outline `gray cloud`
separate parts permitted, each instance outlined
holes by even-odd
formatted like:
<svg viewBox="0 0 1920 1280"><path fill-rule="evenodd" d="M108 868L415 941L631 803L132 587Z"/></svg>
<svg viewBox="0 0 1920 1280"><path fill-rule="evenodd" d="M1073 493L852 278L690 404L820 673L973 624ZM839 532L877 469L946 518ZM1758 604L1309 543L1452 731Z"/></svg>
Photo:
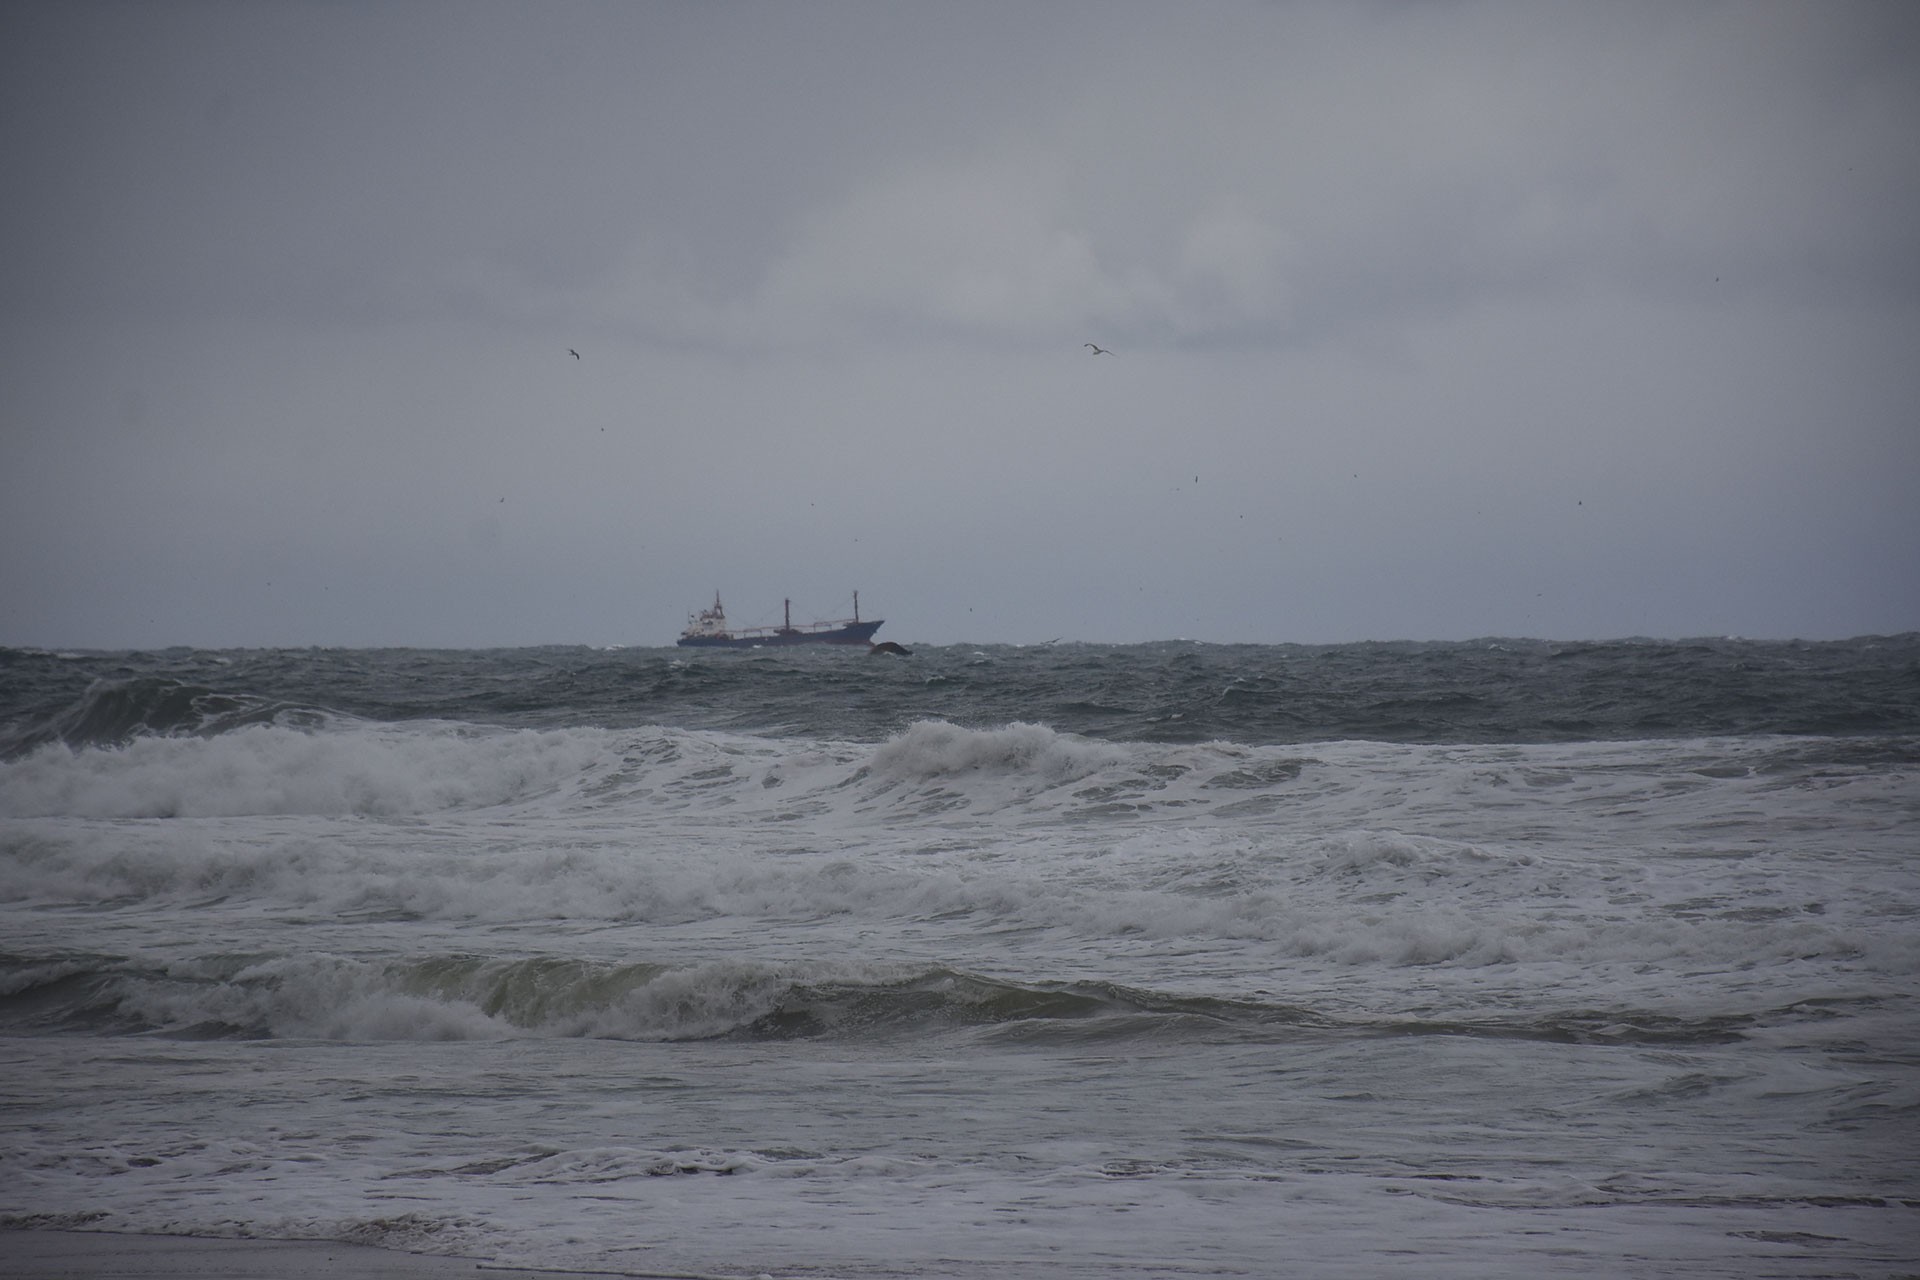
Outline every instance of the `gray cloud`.
<svg viewBox="0 0 1920 1280"><path fill-rule="evenodd" d="M0 291L9 397L0 496L10 546L0 643L662 642L715 584L749 612L789 594L829 611L857 584L906 639L1305 639L1492 634L1846 633L1920 626L1916 338L1920 338L1919 23L1900 5L1696 5L720 6L24 5L0 17L0 157L12 178Z"/></svg>

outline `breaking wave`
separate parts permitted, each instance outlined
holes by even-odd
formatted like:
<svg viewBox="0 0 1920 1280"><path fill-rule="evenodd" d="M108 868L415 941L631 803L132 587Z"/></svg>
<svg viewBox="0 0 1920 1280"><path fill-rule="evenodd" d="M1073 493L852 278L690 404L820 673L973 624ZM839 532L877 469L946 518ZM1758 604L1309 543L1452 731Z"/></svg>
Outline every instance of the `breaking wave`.
<svg viewBox="0 0 1920 1280"><path fill-rule="evenodd" d="M145 737L210 737L252 725L278 724L309 728L325 724L329 717L319 710L248 694L230 693L157 675L95 680L76 701L45 718L18 726L0 737L0 761L55 743L74 748L117 746Z"/></svg>
<svg viewBox="0 0 1920 1280"><path fill-rule="evenodd" d="M137 737L121 745L76 747L54 743L0 765L0 815L17 817L172 818L281 814L395 816L505 804L547 792L589 767L603 748L593 732L479 731L452 725L407 728L342 725L321 732L260 721L273 718L257 709L254 719L205 737Z"/></svg>
<svg viewBox="0 0 1920 1280"><path fill-rule="evenodd" d="M1290 1003L1157 992L1108 981L1016 982L939 967L889 972L849 965L767 966L728 962L693 965L601 964L551 958L505 960L453 955L380 962L324 955L213 956L152 967L119 957L74 957L55 962L0 958L0 1026L13 1033L146 1034L191 1038L429 1041L559 1037L663 1041L714 1039L862 1039L950 1034L1027 1042L1088 1042L1177 1037L1185 1041L1272 1041L1304 1036L1452 1036L1636 1045L1703 1045L1736 1041L1762 1023L1830 1017L1830 1011L1799 1006L1759 1013L1692 1017L1635 1009L1575 1009L1479 1020L1333 1016Z"/></svg>
<svg viewBox="0 0 1920 1280"><path fill-rule="evenodd" d="M0 765L0 817L183 818L286 814L398 817L508 805L556 795L581 808L643 803L654 809L722 804L779 813L805 791L816 805L837 791L930 813L959 803L976 808L1033 802L1056 788L1092 780L1111 789L1074 793L1082 800L1161 790L1189 774L1237 793L1283 783L1298 772L1299 761L1263 762L1230 745L1163 746L1104 744L1029 723L975 730L940 721L918 721L879 745L781 742L738 735L665 729L503 729L447 722L384 725L335 720L321 728L255 720L209 735L150 737L83 746L52 742ZM1054 796L1041 804L1071 803L1073 797Z"/></svg>

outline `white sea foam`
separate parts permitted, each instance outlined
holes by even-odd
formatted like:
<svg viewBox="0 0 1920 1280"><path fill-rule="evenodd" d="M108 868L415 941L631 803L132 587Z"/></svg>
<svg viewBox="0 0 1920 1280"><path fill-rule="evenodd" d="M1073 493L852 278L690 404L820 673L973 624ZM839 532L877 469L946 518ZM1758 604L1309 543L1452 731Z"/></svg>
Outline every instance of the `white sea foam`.
<svg viewBox="0 0 1920 1280"><path fill-rule="evenodd" d="M1055 786L1078 780L1124 761L1128 755L1126 749L1060 733L1041 725L1016 723L1000 729L968 729L942 721L919 721L874 751L868 769L882 779L930 780L986 775L1017 775L1025 786Z"/></svg>
<svg viewBox="0 0 1920 1280"><path fill-rule="evenodd" d="M491 1016L473 1002L410 989L380 966L337 958L302 955L277 957L246 966L231 974L207 974L196 965L175 965L164 978L132 978L122 985L120 1011L162 1029L177 1030L216 1024L246 1035L269 1035L280 1038L373 1041L423 1041L497 1039L516 1033L509 1021Z"/></svg>
<svg viewBox="0 0 1920 1280"><path fill-rule="evenodd" d="M22 759L0 763L0 815L17 817L158 818L288 814L395 816L508 804L544 793L577 776L605 751L604 735L593 731L475 731L458 726L354 727L316 733L273 726L254 726L206 738L141 738L118 748L46 746Z"/></svg>

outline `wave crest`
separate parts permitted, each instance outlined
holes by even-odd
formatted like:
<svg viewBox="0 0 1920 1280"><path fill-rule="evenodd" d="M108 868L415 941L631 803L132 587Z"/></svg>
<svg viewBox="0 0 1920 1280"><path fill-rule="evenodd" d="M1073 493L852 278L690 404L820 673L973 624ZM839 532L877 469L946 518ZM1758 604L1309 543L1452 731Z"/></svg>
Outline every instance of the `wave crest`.
<svg viewBox="0 0 1920 1280"><path fill-rule="evenodd" d="M868 767L870 774L881 779L924 782L970 775L1014 775L1052 786L1074 781L1121 762L1127 757L1121 749L1056 731L1039 724L1019 722L995 729L969 729L941 720L921 720L874 751Z"/></svg>
<svg viewBox="0 0 1920 1280"><path fill-rule="evenodd" d="M1305 1036L1443 1036L1659 1046L1719 1044L1740 1040L1760 1025L1817 1021L1823 1013L1801 1005L1702 1016L1634 1007L1549 1009L1511 1016L1438 1018L1389 1012L1336 1016L1282 1001L1153 991L1111 981L1017 982L938 966L900 969L850 965L763 965L726 961L681 965L445 955L381 963L325 954L213 956L156 967L111 957L71 957L59 963L0 956L0 1029L256 1039L297 1038L350 1042L577 1038L664 1042L714 1039L864 1041L942 1034L1024 1043L1122 1043L1135 1040L1274 1042Z"/></svg>
<svg viewBox="0 0 1920 1280"><path fill-rule="evenodd" d="M320 711L252 695L229 693L160 676L138 677L96 680L74 703L36 723L30 723L0 740L0 760L12 758L50 744L61 743L74 748L123 745L142 737L212 736L251 725L275 723L311 728L328 718Z"/></svg>
<svg viewBox="0 0 1920 1280"><path fill-rule="evenodd" d="M257 723L205 738L140 737L112 749L48 746L0 766L0 817L156 818L296 814L393 816L506 804L540 794L579 774L602 753L596 734L573 731L366 728L313 733L278 725Z"/></svg>

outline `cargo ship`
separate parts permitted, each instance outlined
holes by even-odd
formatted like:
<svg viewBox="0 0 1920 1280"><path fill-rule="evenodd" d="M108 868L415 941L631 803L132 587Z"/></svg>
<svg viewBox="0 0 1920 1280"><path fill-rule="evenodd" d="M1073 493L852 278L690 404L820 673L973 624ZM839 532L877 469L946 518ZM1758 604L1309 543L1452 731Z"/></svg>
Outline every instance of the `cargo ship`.
<svg viewBox="0 0 1920 1280"><path fill-rule="evenodd" d="M719 594L717 590L713 606L690 616L688 625L677 642L678 646L746 648L777 645L812 644L869 645L874 632L883 624L883 620L861 621L858 610L858 592L853 593L853 618L815 622L796 627L791 620L791 601L784 601L784 624L778 627L729 628Z"/></svg>

